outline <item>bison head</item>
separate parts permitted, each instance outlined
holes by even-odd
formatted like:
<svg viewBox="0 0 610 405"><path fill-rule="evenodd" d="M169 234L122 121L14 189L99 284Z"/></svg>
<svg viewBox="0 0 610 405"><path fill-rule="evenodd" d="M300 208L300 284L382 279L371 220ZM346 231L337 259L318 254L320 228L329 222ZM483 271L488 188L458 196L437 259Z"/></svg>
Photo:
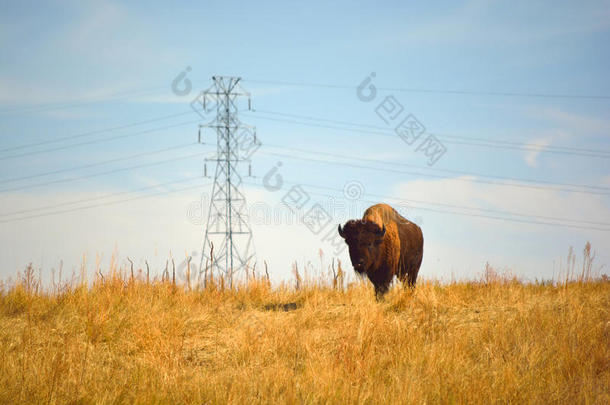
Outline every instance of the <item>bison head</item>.
<svg viewBox="0 0 610 405"><path fill-rule="evenodd" d="M344 227L338 226L338 231L341 237L344 238L349 248L350 258L355 271L361 274L366 272L372 266L379 254L379 248L386 231L385 226L381 227L374 222L358 220L351 220L346 223Z"/></svg>

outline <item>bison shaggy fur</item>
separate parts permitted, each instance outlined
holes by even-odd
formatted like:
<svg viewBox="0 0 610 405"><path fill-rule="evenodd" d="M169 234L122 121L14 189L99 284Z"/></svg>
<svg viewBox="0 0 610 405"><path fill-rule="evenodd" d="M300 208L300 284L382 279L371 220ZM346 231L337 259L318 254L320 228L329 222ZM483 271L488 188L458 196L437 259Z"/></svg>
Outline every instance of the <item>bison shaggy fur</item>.
<svg viewBox="0 0 610 405"><path fill-rule="evenodd" d="M365 212L361 220L350 220L343 227L339 225L338 229L340 236L344 238L349 248L350 258L356 272L367 276L374 286L377 298L380 299L387 291L395 275L398 277L404 285L414 287L423 256L423 235L420 227L403 217L389 205L381 203L369 207Z"/></svg>

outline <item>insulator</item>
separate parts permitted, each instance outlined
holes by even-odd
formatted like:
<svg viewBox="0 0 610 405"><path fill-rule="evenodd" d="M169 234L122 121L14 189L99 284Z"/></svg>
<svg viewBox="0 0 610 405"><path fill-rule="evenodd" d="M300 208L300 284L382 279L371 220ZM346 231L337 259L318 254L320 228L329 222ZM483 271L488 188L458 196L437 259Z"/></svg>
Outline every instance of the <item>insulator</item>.
<svg viewBox="0 0 610 405"><path fill-rule="evenodd" d="M207 177L205 178L209 177L207 175L207 163L204 163L204 177Z"/></svg>
<svg viewBox="0 0 610 405"><path fill-rule="evenodd" d="M251 100L252 99L248 98L248 110L251 110Z"/></svg>
<svg viewBox="0 0 610 405"><path fill-rule="evenodd" d="M250 163L249 165L248 176L251 177L252 177L252 168Z"/></svg>
<svg viewBox="0 0 610 405"><path fill-rule="evenodd" d="M198 142L201 143L201 127L199 127L198 134Z"/></svg>

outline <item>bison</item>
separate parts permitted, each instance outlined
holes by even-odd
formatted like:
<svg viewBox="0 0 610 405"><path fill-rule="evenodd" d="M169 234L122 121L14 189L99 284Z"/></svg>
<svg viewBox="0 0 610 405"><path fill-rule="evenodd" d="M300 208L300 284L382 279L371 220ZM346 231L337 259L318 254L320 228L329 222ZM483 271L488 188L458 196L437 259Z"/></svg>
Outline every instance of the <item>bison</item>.
<svg viewBox="0 0 610 405"><path fill-rule="evenodd" d="M394 276L398 277L403 284L414 287L423 256L423 235L420 227L401 216L398 212L388 205L381 203L370 207L365 211L362 220L350 220L342 227L338 225L338 232L348 245L350 258L355 271L362 275L366 275L375 287L376 298L380 300L387 291Z"/></svg>

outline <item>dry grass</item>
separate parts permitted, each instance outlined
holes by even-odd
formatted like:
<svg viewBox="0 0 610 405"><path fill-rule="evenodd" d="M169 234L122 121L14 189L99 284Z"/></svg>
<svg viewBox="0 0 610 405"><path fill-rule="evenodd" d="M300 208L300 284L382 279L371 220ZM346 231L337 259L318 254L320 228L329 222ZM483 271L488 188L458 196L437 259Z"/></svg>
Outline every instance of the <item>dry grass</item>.
<svg viewBox="0 0 610 405"><path fill-rule="evenodd" d="M384 302L376 303L370 285L355 282L345 289L331 288L337 277L328 282L329 287L301 280L300 290L283 286L271 290L263 279L251 280L247 286L229 290L210 282L204 291L173 286L171 280L147 283L111 272L87 285L75 282L49 292L41 292L30 270L14 284L3 286L0 296L0 402L5 403L345 403L610 403L610 283L603 281L571 281L555 285L548 283L526 283L499 277L489 268L481 281L445 284L421 282L413 292L394 287Z"/></svg>

